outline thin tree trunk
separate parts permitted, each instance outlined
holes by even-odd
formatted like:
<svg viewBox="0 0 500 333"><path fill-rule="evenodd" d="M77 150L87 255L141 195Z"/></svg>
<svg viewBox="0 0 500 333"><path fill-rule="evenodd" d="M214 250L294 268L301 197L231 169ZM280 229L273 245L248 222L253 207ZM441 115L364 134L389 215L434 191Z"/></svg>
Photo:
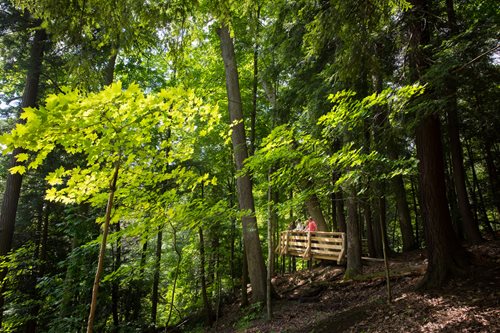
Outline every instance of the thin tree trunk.
<svg viewBox="0 0 500 333"><path fill-rule="evenodd" d="M44 275L46 262L46 252L48 233L49 210L45 204L45 201L42 199L39 206L36 237L36 245L34 257L35 261L39 263L32 272L26 293L32 300L36 300L40 297L38 291L36 288L37 280ZM37 330L37 318L39 313L40 307L36 301L31 307L30 312L30 317L25 325L24 332L27 333L35 333Z"/></svg>
<svg viewBox="0 0 500 333"><path fill-rule="evenodd" d="M450 77L447 81L446 88L448 97L446 105L448 125L448 133L450 146L453 171L453 181L457 197L458 205L465 237L468 241L474 244L480 243L483 239L480 233L478 224L474 221L465 182L465 171L463 159L463 152L460 140L458 111L457 102L457 84L454 77ZM453 0L446 0L446 5L448 20L448 25L451 37L456 36L458 33L454 8Z"/></svg>
<svg viewBox="0 0 500 333"><path fill-rule="evenodd" d="M249 303L247 290L248 280L248 265L247 256L245 248L245 246L243 243L242 256L242 275L241 282L242 280L241 301L241 306L244 307L248 306Z"/></svg>
<svg viewBox="0 0 500 333"><path fill-rule="evenodd" d="M374 241L374 236L373 234L375 229L375 233L377 229L373 224L372 213L371 208L369 202L367 202L362 205L363 211L363 218L365 223L366 231L366 236L368 256L372 257L376 257Z"/></svg>
<svg viewBox="0 0 500 333"><path fill-rule="evenodd" d="M243 235L247 257L253 259L248 261L248 269L254 300L258 302L264 302L266 298L266 271L258 231L257 221L255 215L254 201L251 180L248 174L237 176L237 190L240 210L247 213L242 217ZM240 172L243 168L245 160L248 156L246 145L246 140L238 76L233 42L229 34L228 26L224 25L217 30L221 43L222 58L224 62L230 119L232 127L232 140L234 157L236 165L237 172Z"/></svg>
<svg viewBox="0 0 500 333"><path fill-rule="evenodd" d="M335 193L336 203L336 212L339 229L338 228L339 232L346 232L347 227L346 226L346 221L344 209L344 199L341 190L340 190Z"/></svg>
<svg viewBox="0 0 500 333"><path fill-rule="evenodd" d="M414 183L412 179L411 181L411 193L413 202L413 206L415 217L415 233L416 247L420 249L420 239L419 234L420 236L419 227L419 222L418 224L419 218L419 208L417 204L417 198Z"/></svg>
<svg viewBox="0 0 500 333"><path fill-rule="evenodd" d="M113 328L113 332L119 332L120 321L119 314L120 293L119 286L119 281L113 281L111 286L112 306ZM121 237L118 237L115 246L115 251L113 261L114 261L113 268L115 272L120 268L121 264ZM120 232L120 224L119 221L116 225L116 232Z"/></svg>
<svg viewBox="0 0 500 333"><path fill-rule="evenodd" d="M461 241L465 239L463 230L463 226L461 222L460 213L458 207L458 203L455 190L451 176L452 173L450 159L450 155L445 153L444 157L445 167L445 181L450 213L453 226L459 240Z"/></svg>
<svg viewBox="0 0 500 333"><path fill-rule="evenodd" d="M259 34L260 18L260 4L257 9L256 18L256 25L255 34L254 39L255 37L253 52L253 71L252 94L252 102L251 123L250 138L249 155L252 156L255 151L256 129L257 106L257 102L258 74L258 61L259 49L258 38Z"/></svg>
<svg viewBox="0 0 500 333"><path fill-rule="evenodd" d="M151 301L152 305L151 310L151 314L152 322L156 327L157 317L157 309L159 298L159 285L161 264L162 244L163 244L162 239L162 234L163 234L161 225L158 228L156 247L155 260L153 282Z"/></svg>
<svg viewBox="0 0 500 333"><path fill-rule="evenodd" d="M211 326L213 322L214 317L212 308L207 293L206 281L205 270L205 250L203 233L203 229L199 226L198 230L200 241L200 249L199 247L200 255L200 266L201 288L202 298L203 302L206 319L207 326Z"/></svg>
<svg viewBox="0 0 500 333"><path fill-rule="evenodd" d="M97 298L100 281L100 279L103 269L106 245L109 228L109 224L111 219L111 212L113 208L113 204L120 164L120 160L115 163L115 167L112 180L111 179L110 190L107 203L101 244L99 253L98 262L97 268L93 285L92 296L90 307L90 311L87 324L87 333L93 333L93 328L96 308L97 306Z"/></svg>
<svg viewBox="0 0 500 333"><path fill-rule="evenodd" d="M485 205L481 189L480 189L475 168L475 161L472 149L470 144L466 145L468 152L470 165L472 173L473 179L472 178L473 184L473 192L475 187L477 190L477 194L479 198L478 208L481 212L486 229L494 239L495 237L495 233L492 227L487 214Z"/></svg>
<svg viewBox="0 0 500 333"><path fill-rule="evenodd" d="M500 201L499 178L497 170L495 165L492 151L491 146L491 142L487 141L484 146L485 155L485 159L488 173L490 186L491 196L492 194L492 200L494 203L498 213L500 216Z"/></svg>
<svg viewBox="0 0 500 333"><path fill-rule="evenodd" d="M0 256L6 256L11 249L14 233L16 217L22 182L22 177L19 173L13 174L9 172L6 177L5 188L0 214ZM20 108L21 110L27 107L35 107L38 96L40 72L41 74L44 50L44 46L47 39L47 35L45 29L39 29L35 31L33 43L31 49L30 57L24 90ZM0 292L0 329L2 326L4 298L3 296L5 289L4 280L7 274L7 269L0 270L0 281L1 285ZM16 148L12 153L9 164L9 168L16 166L20 164L16 160L17 155L25 151L21 148ZM23 122L19 118L17 122Z"/></svg>
<svg viewBox="0 0 500 333"><path fill-rule="evenodd" d="M407 252L416 249L416 244L412 226L411 221L410 213L406 196L406 191L404 185L403 177L400 174L392 179L392 185L396 200L397 211L398 213L401 233L402 237L403 245L403 252Z"/></svg>
<svg viewBox="0 0 500 333"><path fill-rule="evenodd" d="M173 239L173 243L174 249L178 257L175 274L173 285L172 294L169 311L168 317L165 325L167 328L169 324L172 316L172 313L174 306L176 287L177 282L180 270L180 265L182 258L182 253L180 249L178 248L177 243L177 234L175 229L172 225Z"/></svg>
<svg viewBox="0 0 500 333"><path fill-rule="evenodd" d="M266 291L266 298L267 318L268 322L272 320L272 286L271 282L273 274L274 259L274 255L273 248L274 250L273 233L274 207L275 204L273 196L273 190L271 184L271 180L272 168L270 168L268 174L268 224L267 228L268 238L268 260L267 275L266 284L267 282Z"/></svg>

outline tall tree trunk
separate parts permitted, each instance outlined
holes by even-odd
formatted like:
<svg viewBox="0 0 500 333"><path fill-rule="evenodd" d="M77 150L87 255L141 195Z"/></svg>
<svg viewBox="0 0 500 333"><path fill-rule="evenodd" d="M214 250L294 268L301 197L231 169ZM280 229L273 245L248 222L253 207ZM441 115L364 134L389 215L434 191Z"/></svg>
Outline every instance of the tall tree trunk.
<svg viewBox="0 0 500 333"><path fill-rule="evenodd" d="M268 265L267 269L266 290L266 299L267 319L268 321L272 320L272 302L271 297L272 285L271 283L274 272L274 256L273 227L276 221L274 210L275 201L274 200L273 190L271 184L272 167L268 172L268 213L268 224L267 228L268 244Z"/></svg>
<svg viewBox="0 0 500 333"><path fill-rule="evenodd" d="M26 294L33 300L38 300L39 296L38 290L36 288L38 279L44 275L45 271L48 233L49 211L45 202L42 198L39 205L36 238L36 245L34 257L35 262L39 262L32 271L31 277L27 287ZM25 325L24 332L27 333L35 333L37 330L37 319L40 308L39 304L36 302L30 307L30 317Z"/></svg>
<svg viewBox="0 0 500 333"><path fill-rule="evenodd" d="M201 289L202 297L205 314L206 322L207 326L211 326L213 322L214 317L212 307L209 299L207 293L206 279L205 272L205 249L203 233L203 229L199 226L198 230L200 242L200 248L199 246L200 256L200 267Z"/></svg>
<svg viewBox="0 0 500 333"><path fill-rule="evenodd" d="M416 247L420 249L420 235L419 222L418 224L419 218L419 211L420 211L419 207L417 203L417 198L413 178L410 179L411 183L411 192L413 203L413 207L415 218L415 233Z"/></svg>
<svg viewBox="0 0 500 333"><path fill-rule="evenodd" d="M452 275L462 272L468 263L467 253L461 246L453 230L446 194L446 186L444 182L445 177L440 122L439 117L435 114L428 114L419 121L416 130L416 136L417 156L419 160L419 180L422 197L422 206L424 214L424 226L428 255L428 265L426 273L420 287L429 287L440 286ZM411 70L410 77L414 82L422 78L428 67L428 59L425 53L426 46L430 44L430 0L411 0L410 2L413 6L410 13L410 66Z"/></svg>
<svg viewBox="0 0 500 333"><path fill-rule="evenodd" d="M172 224L173 245L174 249L177 255L177 261L174 280L173 282L172 293L170 304L169 312L165 326L168 327L169 324L172 316L172 314L174 307L175 295L177 282L180 271L180 266L182 259L182 253L178 246L177 241L177 232Z"/></svg>
<svg viewBox="0 0 500 333"><path fill-rule="evenodd" d="M361 245L360 238L358 217L357 212L357 206L356 202L355 191L350 191L349 196L347 200L348 218L347 225L347 251L346 255L347 263L345 274L345 278L348 279L355 277L362 273L361 250Z"/></svg>
<svg viewBox="0 0 500 333"><path fill-rule="evenodd" d="M120 294L119 281L113 281L111 286L112 306L113 328L113 332L119 332L120 321L119 314ZM113 271L117 271L121 265L121 237L118 237L115 246L115 251L113 261ZM120 223L115 224L116 232L120 232Z"/></svg>
<svg viewBox="0 0 500 333"><path fill-rule="evenodd" d="M472 190L474 193L474 188L476 188L478 197L479 197L478 210L480 210L486 229L493 238L495 238L495 233L492 227L487 214L485 205L481 189L479 185L475 168L475 160L472 149L470 143L466 145L468 153L470 166L472 173Z"/></svg>
<svg viewBox="0 0 500 333"><path fill-rule="evenodd" d="M253 53L253 71L252 94L252 102L251 123L250 138L249 155L252 156L255 151L256 129L257 106L258 78L258 64L259 46L258 42L260 22L260 4L257 9L255 25L255 31Z"/></svg>
<svg viewBox="0 0 500 333"><path fill-rule="evenodd" d="M494 203L499 215L500 215L500 200L499 179L497 169L495 165L492 151L491 146L491 142L487 141L484 146L485 154L485 159L489 178L490 188L492 199Z"/></svg>
<svg viewBox="0 0 500 333"><path fill-rule="evenodd" d="M266 298L266 272L263 255L258 233L257 221L255 215L254 200L252 190L252 184L249 175L245 174L237 176L237 190L240 210L247 213L242 217L243 235L247 257L252 259L248 261L248 269L254 300L258 302L264 302ZM241 99L236 62L233 43L227 26L224 25L217 30L221 43L222 58L224 62L230 119L232 127L232 140L234 157L236 165L237 172L240 172L243 168L245 160L248 156L246 145L246 139L244 125Z"/></svg>
<svg viewBox="0 0 500 333"><path fill-rule="evenodd" d="M397 210L399 218L399 223L402 237L403 245L403 252L414 250L416 247L416 243L413 231L410 214L410 210L409 210L403 178L401 175L396 175L392 180L392 187L395 195L396 203Z"/></svg>
<svg viewBox="0 0 500 333"><path fill-rule="evenodd" d="M247 256L245 248L245 246L243 243L242 256L242 264L241 291L241 305L242 307L246 307L249 303L247 290L248 280L248 263Z"/></svg>
<svg viewBox="0 0 500 333"><path fill-rule="evenodd" d="M159 226L158 228L157 239L155 259L154 272L151 300L152 305L151 309L151 313L152 323L156 326L157 316L157 309L159 298L159 289L160 269L162 249L162 228Z"/></svg>
<svg viewBox="0 0 500 333"><path fill-rule="evenodd" d="M111 212L113 208L114 196L116 191L116 187L120 164L119 160L115 163L115 167L113 177L110 184L110 189L106 208L105 219L103 227L103 231L99 254L97 267L94 281L93 285L92 296L90 307L90 311L87 324L87 333L93 333L93 328L96 308L97 306L97 298L101 275L103 270L106 245L109 228L111 217Z"/></svg>
<svg viewBox="0 0 500 333"><path fill-rule="evenodd" d="M341 190L339 190L335 193L336 203L336 212L338 224L339 229L337 230L340 232L346 232L346 221L344 209L344 200L343 195Z"/></svg>
<svg viewBox="0 0 500 333"><path fill-rule="evenodd" d="M22 182L22 177L19 173L13 174L9 172L6 178L5 189L0 214L0 256L6 256L11 249L14 233L17 210ZM32 46L24 90L20 109L36 106L39 88L39 80L42 67L43 56L45 43L47 39L47 35L45 29L40 29L35 32ZM0 270L0 329L2 325L4 299L3 294L5 290L4 280L7 274L7 269ZM16 148L12 153L9 164L9 168L16 166L19 164L16 160L17 155L25 151L21 148Z"/></svg>
<svg viewBox="0 0 500 333"><path fill-rule="evenodd" d="M458 202L458 206L462 222L465 238L470 242L474 244L480 243L483 240L480 233L478 224L474 221L471 206L469 200L465 182L465 171L463 159L463 152L460 140L459 127L459 122L457 106L457 84L454 77L450 77L447 81L446 89L447 95L447 101L446 105L448 125L448 131L453 171L453 180L456 192ZM446 4L448 19L448 25L450 29L452 37L458 33L457 28L455 12L454 11L453 0L446 0Z"/></svg>
<svg viewBox="0 0 500 333"><path fill-rule="evenodd" d="M376 257L374 241L374 230L376 233L377 227L373 225L372 212L369 202L365 202L362 206L363 212L363 217L366 229L366 237L368 256L372 257Z"/></svg>
<svg viewBox="0 0 500 333"><path fill-rule="evenodd" d="M309 198L306 199L306 205L308 213L316 222L317 224L318 231L328 231L328 227L321 208L319 199L316 194L312 194ZM309 184L310 187L313 184Z"/></svg>

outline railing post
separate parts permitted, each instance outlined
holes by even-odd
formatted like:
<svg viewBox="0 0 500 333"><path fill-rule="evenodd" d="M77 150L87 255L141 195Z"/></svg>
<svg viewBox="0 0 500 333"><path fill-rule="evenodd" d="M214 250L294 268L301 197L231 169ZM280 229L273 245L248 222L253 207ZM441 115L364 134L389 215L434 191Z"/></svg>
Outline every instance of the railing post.
<svg viewBox="0 0 500 333"><path fill-rule="evenodd" d="M288 255L288 251L290 234L290 230L287 230L286 233L285 248L285 252L284 250L285 255Z"/></svg>

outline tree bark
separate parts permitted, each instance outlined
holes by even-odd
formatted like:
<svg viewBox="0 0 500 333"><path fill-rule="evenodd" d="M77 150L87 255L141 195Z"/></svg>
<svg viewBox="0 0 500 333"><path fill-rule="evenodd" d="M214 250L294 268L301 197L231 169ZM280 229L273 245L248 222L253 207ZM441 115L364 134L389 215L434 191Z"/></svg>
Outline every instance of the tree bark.
<svg viewBox="0 0 500 333"><path fill-rule="evenodd" d="M266 284L266 298L267 320L270 321L272 320L272 285L271 283L274 272L274 251L273 233L275 220L274 205L275 205L272 186L271 185L271 180L272 168L270 168L268 172L268 210L268 224L267 228L268 244L268 262Z"/></svg>
<svg viewBox="0 0 500 333"><path fill-rule="evenodd" d="M205 273L205 250L203 233L203 229L199 226L198 230L200 242L200 248L199 246L200 256L200 268L201 288L202 298L204 307L206 322L207 326L211 326L213 322L214 316L211 304L207 294L206 278Z"/></svg>
<svg viewBox="0 0 500 333"><path fill-rule="evenodd" d="M363 213L363 217L366 229L366 235L367 247L368 255L371 257L376 257L375 247L374 242L374 231L376 232L377 228L373 225L372 212L369 202L368 201L362 205Z"/></svg>
<svg viewBox="0 0 500 333"><path fill-rule="evenodd" d="M153 282L151 301L152 305L151 310L151 316L153 325L156 325L157 315L157 308L159 297L159 292L158 294L159 289L160 269L162 249L162 228L158 227L157 239L155 259Z"/></svg>
<svg viewBox="0 0 500 333"><path fill-rule="evenodd" d="M328 231L328 227L321 208L319 199L316 194L312 194L306 201L306 205L308 213L316 222L318 230L319 231ZM312 186L312 184L308 185Z"/></svg>
<svg viewBox="0 0 500 333"><path fill-rule="evenodd" d="M484 148L485 152L485 159L489 178L490 188L492 199L494 203L499 215L500 215L500 200L499 179L497 169L495 165L492 151L491 146L491 142L485 142Z"/></svg>
<svg viewBox="0 0 500 333"><path fill-rule="evenodd" d="M112 305L113 327L113 332L119 332L120 321L119 314L120 293L119 282L114 280L111 287ZM115 251L113 261L113 271L117 271L121 265L121 237L118 237L115 246ZM120 233L120 224L119 221L116 225L116 231Z"/></svg>
<svg viewBox="0 0 500 333"><path fill-rule="evenodd" d="M0 215L0 256L6 256L11 249L14 233L17 210L22 182L22 176L18 173L12 175L9 171L6 178L5 188ZM38 97L40 73L41 73L45 43L47 39L47 35L45 29L40 29L35 32L31 50L30 57L24 90L20 109L36 106L36 102ZM3 281L7 274L7 269L0 270L0 281L1 285L0 296L0 329L2 326L4 298L3 295L5 288ZM9 164L9 168L16 166L20 164L16 160L17 155L25 151L21 148L16 148L12 153ZM19 118L17 122L23 122Z"/></svg>
<svg viewBox="0 0 500 333"><path fill-rule="evenodd" d="M421 285L423 287L439 287L451 276L458 273L462 273L467 265L467 254L460 244L453 229L446 194L443 155L439 119L437 115L431 115L422 120L417 129L417 153L419 160L419 180L422 193L424 217L424 232L426 240L429 261L427 270Z"/></svg>
<svg viewBox="0 0 500 333"><path fill-rule="evenodd" d="M335 193L336 207L336 213L338 224L338 231L341 232L346 232L346 221L344 209L344 200L343 195L341 190L339 190Z"/></svg>
<svg viewBox="0 0 500 333"><path fill-rule="evenodd" d="M258 65L259 45L258 43L260 11L260 6L259 4L256 15L255 30L255 38L253 50L253 71L252 94L252 102L251 123L250 138L249 155L252 156L255 151L256 129L257 106L258 78Z"/></svg>
<svg viewBox="0 0 500 333"><path fill-rule="evenodd" d="M402 236L403 246L403 252L407 252L416 249L416 243L413 231L410 214L410 210L409 210L403 178L401 175L396 175L392 180L392 187L395 195L397 211L398 212L400 228Z"/></svg>
<svg viewBox="0 0 500 333"><path fill-rule="evenodd" d="M472 149L470 143L466 145L469 157L469 161L472 174L472 192L474 192L474 189L477 189L477 194L479 198L479 201L477 205L478 210L480 210L486 230L488 231L493 238L496 238L495 233L492 227L487 214L483 196L481 189L478 182L477 175L475 168L475 160Z"/></svg>
<svg viewBox="0 0 500 333"><path fill-rule="evenodd" d="M248 269L254 300L258 302L264 302L266 298L266 271L258 231L257 221L255 215L254 200L252 190L252 184L249 175L246 174L237 176L237 188L239 207L246 214L242 217L243 235L248 262ZM234 48L233 42L230 36L228 27L224 25L217 30L221 43L222 58L224 62L228 100L228 105L232 130L232 140L234 157L237 172L240 172L243 168L245 160L248 156L243 118L242 106Z"/></svg>
<svg viewBox="0 0 500 333"><path fill-rule="evenodd" d="M177 239L177 233L174 227L172 225L173 245L174 249L177 255L177 261L174 280L173 283L172 295L170 303L170 307L169 312L165 326L168 327L169 324L172 316L172 314L174 307L175 295L177 282L180 271L180 266L182 259L182 253L180 249L178 248Z"/></svg>
<svg viewBox="0 0 500 333"><path fill-rule="evenodd" d="M347 251L346 255L347 263L345 274L345 278L348 279L358 276L362 273L361 250L361 246L359 229L359 225L357 211L357 207L355 195L355 191L349 191L351 192L347 201L348 216L347 227Z"/></svg>
<svg viewBox="0 0 500 333"><path fill-rule="evenodd" d="M97 306L97 298L101 275L103 270L106 245L109 228L111 217L111 213L113 206L114 196L116 191L116 187L118 176L120 163L118 160L115 164L115 167L112 180L111 179L110 190L107 203L102 238L95 277L93 285L92 296L90 307L90 311L88 320L87 325L87 333L93 333L93 328L96 308Z"/></svg>
<svg viewBox="0 0 500 333"><path fill-rule="evenodd" d="M447 81L446 91L448 96L446 105L448 125L448 132L452 163L452 169L453 181L457 197L458 205L463 227L465 238L470 242L474 244L480 243L483 240L479 230L479 226L474 220L465 182L465 171L463 159L463 152L460 140L458 111L457 108L457 88L455 78L451 77ZM451 32L451 36L455 36L458 32L453 4L453 0L446 0L446 4L448 17L448 25Z"/></svg>
<svg viewBox="0 0 500 333"><path fill-rule="evenodd" d="M453 230L446 193L443 153L440 122L439 117L435 114L431 113L423 117L416 126L416 138L417 156L419 160L419 182L422 198L422 207L424 214L424 231L426 239L428 256L428 267L420 286L425 288L440 286L452 275L462 272L468 263L467 254L459 243ZM409 31L411 35L410 40L410 78L414 81L420 80L429 66L425 48L430 42L430 0L411 0L410 2L413 6L410 13Z"/></svg>

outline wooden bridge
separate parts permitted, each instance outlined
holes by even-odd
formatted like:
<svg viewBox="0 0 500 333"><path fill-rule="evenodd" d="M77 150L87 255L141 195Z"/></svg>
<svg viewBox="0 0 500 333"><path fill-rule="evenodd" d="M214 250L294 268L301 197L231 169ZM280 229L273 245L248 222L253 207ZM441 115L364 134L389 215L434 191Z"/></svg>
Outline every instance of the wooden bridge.
<svg viewBox="0 0 500 333"><path fill-rule="evenodd" d="M316 259L333 260L337 262L337 264L343 264L345 261L345 252L346 244L345 233L341 232L323 232L319 231L313 232L289 230L281 232L279 243L275 251L278 255L288 255L301 257L307 260Z"/></svg>

